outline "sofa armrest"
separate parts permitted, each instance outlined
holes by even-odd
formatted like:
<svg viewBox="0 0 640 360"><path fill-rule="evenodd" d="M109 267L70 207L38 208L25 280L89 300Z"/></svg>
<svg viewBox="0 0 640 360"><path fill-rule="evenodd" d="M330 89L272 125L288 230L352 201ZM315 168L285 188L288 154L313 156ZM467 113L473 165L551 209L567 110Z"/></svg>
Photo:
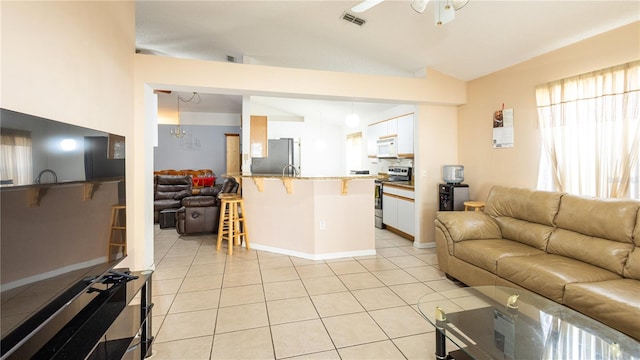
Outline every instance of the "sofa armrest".
<svg viewBox="0 0 640 360"><path fill-rule="evenodd" d="M435 225L442 230L448 240L454 242L458 242L466 240L491 239L502 238L501 231L496 221L491 217L481 212L453 212L438 212L436 216Z"/></svg>

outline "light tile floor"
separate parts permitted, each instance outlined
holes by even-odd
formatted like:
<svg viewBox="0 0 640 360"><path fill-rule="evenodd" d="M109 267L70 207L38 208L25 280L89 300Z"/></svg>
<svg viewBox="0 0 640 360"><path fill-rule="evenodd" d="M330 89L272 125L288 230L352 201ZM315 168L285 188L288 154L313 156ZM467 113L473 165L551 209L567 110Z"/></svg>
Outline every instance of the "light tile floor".
<svg viewBox="0 0 640 360"><path fill-rule="evenodd" d="M227 256L225 248L216 253L214 235L180 236L172 229L161 229L155 225L155 270L153 283L153 326L156 337L152 359L434 359L434 329L417 311L416 304L419 298L425 295L440 303L451 300L451 307L456 307L456 298L460 298L459 286L446 279L438 269L435 249L417 249L407 240L385 230L376 229L376 256L317 261L236 247L232 256Z"/></svg>

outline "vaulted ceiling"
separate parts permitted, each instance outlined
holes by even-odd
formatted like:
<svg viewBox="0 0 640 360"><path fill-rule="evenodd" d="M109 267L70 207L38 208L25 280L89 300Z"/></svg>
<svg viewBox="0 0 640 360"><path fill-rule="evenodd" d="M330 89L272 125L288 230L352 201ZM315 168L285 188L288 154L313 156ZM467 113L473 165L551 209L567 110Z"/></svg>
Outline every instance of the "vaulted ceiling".
<svg viewBox="0 0 640 360"><path fill-rule="evenodd" d="M455 20L436 27L437 2L431 0L422 14L410 8L410 1L387 0L360 14L349 10L360 1L264 1L210 1L136 1L136 46L139 52L175 57L221 61L232 61L275 66L409 77L423 76L427 67L462 80L472 80L531 58L640 19L640 1L499 1L471 0L455 13ZM346 12L366 21L362 27L342 19Z"/></svg>

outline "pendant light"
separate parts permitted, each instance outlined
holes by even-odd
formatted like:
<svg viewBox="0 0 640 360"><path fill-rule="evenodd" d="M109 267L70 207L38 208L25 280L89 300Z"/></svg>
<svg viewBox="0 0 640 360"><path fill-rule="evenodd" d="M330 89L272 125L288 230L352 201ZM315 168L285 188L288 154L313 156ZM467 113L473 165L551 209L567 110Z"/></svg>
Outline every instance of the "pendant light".
<svg viewBox="0 0 640 360"><path fill-rule="evenodd" d="M348 127L353 128L357 127L359 124L359 117L354 111L354 104L352 101L352 110L351 114L348 114L345 119L345 122Z"/></svg>

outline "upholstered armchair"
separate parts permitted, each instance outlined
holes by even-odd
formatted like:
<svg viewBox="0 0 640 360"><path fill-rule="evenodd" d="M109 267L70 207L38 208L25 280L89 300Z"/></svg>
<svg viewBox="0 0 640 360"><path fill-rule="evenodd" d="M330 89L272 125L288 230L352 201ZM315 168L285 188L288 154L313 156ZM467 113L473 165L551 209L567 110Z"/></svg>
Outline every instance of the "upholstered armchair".
<svg viewBox="0 0 640 360"><path fill-rule="evenodd" d="M154 223L158 223L160 211L167 209L179 209L182 205L182 199L192 195L192 180L190 176L180 175L156 175L154 178Z"/></svg>

